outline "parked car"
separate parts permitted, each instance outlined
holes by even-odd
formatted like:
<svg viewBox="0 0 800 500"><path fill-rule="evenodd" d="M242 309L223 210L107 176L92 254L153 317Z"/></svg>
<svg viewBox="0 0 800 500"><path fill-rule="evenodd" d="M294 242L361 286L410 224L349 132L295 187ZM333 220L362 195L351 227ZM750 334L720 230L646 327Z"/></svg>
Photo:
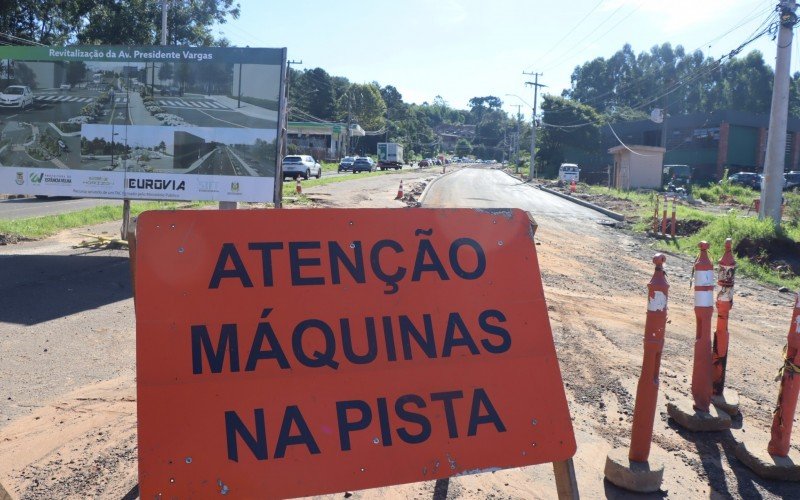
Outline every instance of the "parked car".
<svg viewBox="0 0 800 500"><path fill-rule="evenodd" d="M430 165L429 161L427 159L423 159L418 162L418 167L429 167Z"/></svg>
<svg viewBox="0 0 800 500"><path fill-rule="evenodd" d="M163 87L160 92L161 96L182 96L183 93L180 88L173 86L169 86L171 87Z"/></svg>
<svg viewBox="0 0 800 500"><path fill-rule="evenodd" d="M362 172L372 172L375 168L375 163L371 158L367 157L359 157L355 159L355 160L351 168L353 173Z"/></svg>
<svg viewBox="0 0 800 500"><path fill-rule="evenodd" d="M289 155L284 158L282 163L283 167L283 179L285 180L290 177L294 179L300 177L307 179L314 175L317 179L321 177L321 165L308 155Z"/></svg>
<svg viewBox="0 0 800 500"><path fill-rule="evenodd" d="M352 170L352 166L357 157L347 156L340 160L338 167L338 172L347 171Z"/></svg>
<svg viewBox="0 0 800 500"><path fill-rule="evenodd" d="M0 107L14 107L23 109L33 104L34 97L29 87L21 85L12 85L7 87L0 95Z"/></svg>
<svg viewBox="0 0 800 500"><path fill-rule="evenodd" d="M749 187L755 190L760 190L761 186L761 177L759 174L752 172L739 172L728 176L728 181L732 184L740 185L744 186Z"/></svg>
<svg viewBox="0 0 800 500"><path fill-rule="evenodd" d="M785 174L786 184L785 182L784 190L794 190L800 188L800 171L791 171Z"/></svg>

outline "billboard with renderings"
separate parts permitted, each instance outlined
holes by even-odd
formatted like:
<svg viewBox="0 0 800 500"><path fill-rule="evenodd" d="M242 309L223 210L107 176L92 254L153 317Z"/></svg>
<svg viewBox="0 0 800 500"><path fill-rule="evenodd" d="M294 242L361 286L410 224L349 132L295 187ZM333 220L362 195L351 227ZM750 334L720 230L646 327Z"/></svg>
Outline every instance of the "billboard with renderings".
<svg viewBox="0 0 800 500"><path fill-rule="evenodd" d="M280 133L279 126L282 120L286 49L250 48L95 46L47 47L0 46L0 193L35 195L167 200L194 200L275 202Z"/></svg>

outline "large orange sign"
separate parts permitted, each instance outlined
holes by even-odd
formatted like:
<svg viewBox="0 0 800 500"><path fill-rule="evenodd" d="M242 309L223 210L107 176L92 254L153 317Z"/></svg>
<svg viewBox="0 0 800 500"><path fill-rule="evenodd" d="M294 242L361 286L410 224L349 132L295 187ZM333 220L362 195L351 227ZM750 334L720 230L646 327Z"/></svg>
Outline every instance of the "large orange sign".
<svg viewBox="0 0 800 500"><path fill-rule="evenodd" d="M291 497L367 488L568 459L576 447L547 314L530 220L525 212L456 209L362 210L155 211L142 214L137 224L136 289L139 473L141 498L208 497L221 493L250 498Z"/></svg>

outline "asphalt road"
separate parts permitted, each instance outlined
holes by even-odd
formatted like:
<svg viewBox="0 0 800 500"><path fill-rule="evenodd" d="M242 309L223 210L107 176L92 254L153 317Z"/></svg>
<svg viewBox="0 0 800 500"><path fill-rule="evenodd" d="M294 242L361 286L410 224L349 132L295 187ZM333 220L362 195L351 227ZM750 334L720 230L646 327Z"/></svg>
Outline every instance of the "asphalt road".
<svg viewBox="0 0 800 500"><path fill-rule="evenodd" d="M576 204L564 199L537 189L501 171L490 168L464 168L442 177L431 185L423 202L423 207L430 208L460 207L467 208L519 208L532 213L534 217L558 220L584 220L595 221L607 218L603 214Z"/></svg>
<svg viewBox="0 0 800 500"><path fill-rule="evenodd" d="M238 112L235 108L229 108L213 99L202 97L176 97L165 96L156 98L157 104L167 112L181 117L188 123L203 127L230 127L253 128L274 128L276 124L274 120L261 119Z"/></svg>
<svg viewBox="0 0 800 500"><path fill-rule="evenodd" d="M34 104L23 110L15 109L0 109L0 121L22 121L33 123L60 122L79 115L82 108L99 96L100 92L96 90L84 89L77 89L69 91L61 91L55 90L38 92L34 92ZM127 118L125 93L116 92L114 104L107 107L108 113L101 122L120 124L130 123Z"/></svg>
<svg viewBox="0 0 800 500"><path fill-rule="evenodd" d="M12 199L0 200L0 220L11 220L62 214L68 212L76 211L103 205L123 204L121 200L98 199L81 198L77 199L51 198L42 199L34 198L20 198Z"/></svg>

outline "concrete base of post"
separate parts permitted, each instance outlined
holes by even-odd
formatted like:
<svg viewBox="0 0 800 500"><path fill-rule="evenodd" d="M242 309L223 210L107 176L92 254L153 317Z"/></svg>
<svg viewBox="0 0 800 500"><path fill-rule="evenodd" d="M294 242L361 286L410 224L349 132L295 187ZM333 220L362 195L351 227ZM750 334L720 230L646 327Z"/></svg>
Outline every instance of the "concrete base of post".
<svg viewBox="0 0 800 500"><path fill-rule="evenodd" d="M732 424L730 416L724 412L711 405L708 413L696 410L693 406L693 401L686 399L675 402L671 402L667 404L667 411L670 417L679 425L688 430L696 432L706 432L721 431L730 429Z"/></svg>
<svg viewBox="0 0 800 500"><path fill-rule="evenodd" d="M721 396L713 395L712 398L712 404L719 409L725 412L731 416L735 416L739 415L739 402L740 400L738 392L732 389L726 388Z"/></svg>
<svg viewBox="0 0 800 500"><path fill-rule="evenodd" d="M767 450L767 441L753 440L740 440L735 450L735 456L752 470L759 476L765 479L791 481L800 481L800 455L792 449L787 457L781 457L770 455Z"/></svg>
<svg viewBox="0 0 800 500"><path fill-rule="evenodd" d="M645 493L660 491L665 466L652 458L646 462L631 461L628 457L629 452L627 448L617 448L608 453L604 473L607 480L617 486L630 491Z"/></svg>

